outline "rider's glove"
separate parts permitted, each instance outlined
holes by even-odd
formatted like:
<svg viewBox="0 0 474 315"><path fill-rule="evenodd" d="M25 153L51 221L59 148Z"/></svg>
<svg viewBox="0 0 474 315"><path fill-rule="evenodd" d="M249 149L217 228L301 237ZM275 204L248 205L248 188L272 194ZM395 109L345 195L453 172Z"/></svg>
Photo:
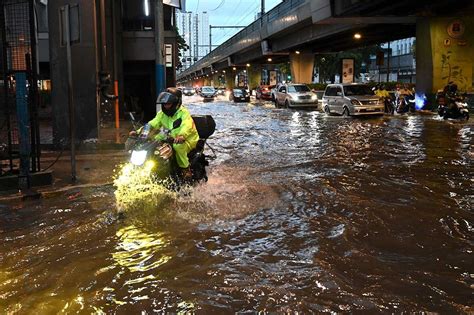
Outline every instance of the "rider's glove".
<svg viewBox="0 0 474 315"><path fill-rule="evenodd" d="M174 143L175 143L179 144L184 143L185 139L183 136L179 135L174 138Z"/></svg>

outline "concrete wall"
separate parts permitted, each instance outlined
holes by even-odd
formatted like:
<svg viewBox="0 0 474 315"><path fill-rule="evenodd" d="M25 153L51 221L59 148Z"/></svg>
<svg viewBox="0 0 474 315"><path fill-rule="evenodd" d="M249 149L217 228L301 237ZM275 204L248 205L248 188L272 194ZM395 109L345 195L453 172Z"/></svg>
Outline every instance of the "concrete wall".
<svg viewBox="0 0 474 315"><path fill-rule="evenodd" d="M49 41L52 87L53 127L54 142L57 144L69 141L69 124L68 95L66 51L66 47L60 45L60 30L59 11L60 7L66 4L79 4L80 20L80 42L75 44L71 47L72 59L73 88L76 118L76 133L77 139L82 140L98 137L97 90L97 73L95 27L95 1L59 0L49 2L48 8L49 24Z"/></svg>
<svg viewBox="0 0 474 315"><path fill-rule="evenodd" d="M417 64L417 92L426 94L435 93L438 89L442 89L449 81L455 82L461 91L473 91L474 45L474 16L460 16L462 17L440 18L419 18L417 21L417 40L416 44ZM448 33L448 29L453 21L459 21L463 30L463 34L458 33L453 35Z"/></svg>

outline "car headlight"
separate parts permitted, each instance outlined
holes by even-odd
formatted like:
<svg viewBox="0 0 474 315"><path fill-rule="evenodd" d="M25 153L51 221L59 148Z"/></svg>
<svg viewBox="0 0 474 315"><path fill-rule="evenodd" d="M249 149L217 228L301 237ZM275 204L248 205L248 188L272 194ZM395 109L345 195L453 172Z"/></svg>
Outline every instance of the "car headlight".
<svg viewBox="0 0 474 315"><path fill-rule="evenodd" d="M361 105L361 104L358 100L354 99L352 99L351 102L352 105L356 105L357 106Z"/></svg>
<svg viewBox="0 0 474 315"><path fill-rule="evenodd" d="M311 97L311 101L312 99L313 101L317 100L317 96L316 95L312 95Z"/></svg>
<svg viewBox="0 0 474 315"><path fill-rule="evenodd" d="M130 161L133 165L140 166L145 162L147 154L147 150L137 151L133 150L132 153Z"/></svg>

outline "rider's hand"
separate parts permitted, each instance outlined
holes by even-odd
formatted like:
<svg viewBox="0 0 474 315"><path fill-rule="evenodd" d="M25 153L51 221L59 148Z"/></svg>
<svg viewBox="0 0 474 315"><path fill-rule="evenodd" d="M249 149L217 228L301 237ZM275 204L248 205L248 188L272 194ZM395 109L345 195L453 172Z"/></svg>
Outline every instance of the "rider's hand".
<svg viewBox="0 0 474 315"><path fill-rule="evenodd" d="M129 136L132 137L136 137L137 136L137 132L134 130L133 130L129 132Z"/></svg>
<svg viewBox="0 0 474 315"><path fill-rule="evenodd" d="M185 139L183 136L179 135L174 138L174 143L175 143L179 144L184 143Z"/></svg>

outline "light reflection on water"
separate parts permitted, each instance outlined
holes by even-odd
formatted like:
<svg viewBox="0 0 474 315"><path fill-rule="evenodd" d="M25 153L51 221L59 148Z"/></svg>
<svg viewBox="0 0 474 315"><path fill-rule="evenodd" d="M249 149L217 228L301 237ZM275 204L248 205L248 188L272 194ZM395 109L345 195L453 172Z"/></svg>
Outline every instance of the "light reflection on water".
<svg viewBox="0 0 474 315"><path fill-rule="evenodd" d="M217 151L218 158L211 162L209 182L193 189L189 194L154 200L151 194L123 219L116 219L114 190L108 187L83 191L40 201L0 207L0 307L10 313L88 313L195 312L200 313L267 312L417 312L468 313L471 307L472 259L472 125L449 123L428 116L410 115L378 118L342 119L312 111L276 109L268 105L202 104L188 105L192 113L212 113L217 123L217 131L209 142Z"/></svg>

